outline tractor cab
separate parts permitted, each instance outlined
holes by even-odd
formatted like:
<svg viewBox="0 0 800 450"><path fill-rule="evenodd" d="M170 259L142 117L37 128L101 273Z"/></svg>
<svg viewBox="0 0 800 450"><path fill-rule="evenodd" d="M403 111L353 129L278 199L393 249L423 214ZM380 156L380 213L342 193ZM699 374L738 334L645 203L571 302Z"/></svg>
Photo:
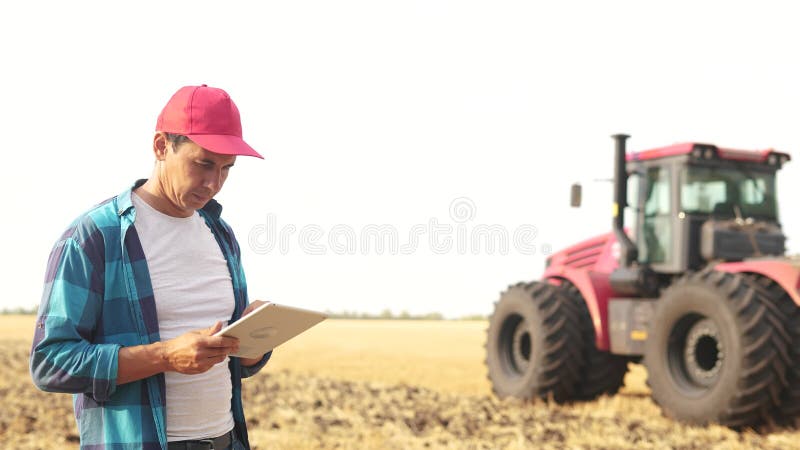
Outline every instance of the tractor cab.
<svg viewBox="0 0 800 450"><path fill-rule="evenodd" d="M743 151L720 148L709 144L688 143L631 154L626 156L627 202L630 206L626 212L636 245L638 263L650 266L656 273L677 274L699 269L713 262L740 261L751 257L784 255L786 239L780 226L776 196L776 173L789 159L788 155L770 150L758 151Z"/></svg>
<svg viewBox="0 0 800 450"><path fill-rule="evenodd" d="M629 154L625 152L626 135L616 135L615 208L614 231L623 250L619 268L609 277L616 292L629 296L653 296L675 276L705 267L712 263L741 261L748 258L784 255L786 240L779 221L776 194L776 173L789 159L789 155L771 150L746 151L723 148L701 143L686 143Z"/></svg>

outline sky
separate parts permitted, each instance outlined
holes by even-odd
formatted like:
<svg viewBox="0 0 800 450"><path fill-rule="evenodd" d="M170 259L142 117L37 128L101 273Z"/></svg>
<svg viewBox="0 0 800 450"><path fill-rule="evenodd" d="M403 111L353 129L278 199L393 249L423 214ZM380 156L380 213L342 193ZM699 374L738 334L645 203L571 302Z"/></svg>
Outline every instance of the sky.
<svg viewBox="0 0 800 450"><path fill-rule="evenodd" d="M240 157L218 199L241 244L251 298L328 311L442 313L448 317L490 313L501 291L511 284L540 278L547 254L611 228L612 133L628 133L632 152L691 140L744 149L776 148L800 159L800 31L790 2L495 1L363 1L223 2L3 2L0 8L0 117L6 157L0 182L5 203L0 229L0 273L4 288L0 309L39 304L48 252L66 226L80 213L149 176L153 165L152 140L157 114L175 90L184 85L206 84L226 89L241 110L245 140L265 156L264 160ZM791 253L800 251L800 214L792 204L800 183L800 162L790 162L778 177L782 220ZM584 206L569 208L569 186L577 181L584 186Z"/></svg>

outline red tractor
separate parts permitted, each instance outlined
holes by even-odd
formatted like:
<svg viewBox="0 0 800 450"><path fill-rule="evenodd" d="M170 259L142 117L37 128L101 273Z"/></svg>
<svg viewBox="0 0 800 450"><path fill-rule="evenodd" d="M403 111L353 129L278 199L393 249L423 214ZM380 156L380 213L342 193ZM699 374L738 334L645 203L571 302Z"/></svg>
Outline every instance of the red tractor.
<svg viewBox="0 0 800 450"><path fill-rule="evenodd" d="M718 423L733 427L794 423L800 409L800 260L785 256L785 239L778 217L776 194L776 173L789 159L789 155L771 150L755 151L734 150L692 142L626 155L626 135L616 135L613 230L550 255L541 281L513 285L500 295L488 327L486 363L495 394L501 397L538 398L560 402L592 399L604 394L613 395L622 386L628 363L644 361L653 398L669 417L692 424ZM573 207L580 204L580 185L573 186Z"/></svg>

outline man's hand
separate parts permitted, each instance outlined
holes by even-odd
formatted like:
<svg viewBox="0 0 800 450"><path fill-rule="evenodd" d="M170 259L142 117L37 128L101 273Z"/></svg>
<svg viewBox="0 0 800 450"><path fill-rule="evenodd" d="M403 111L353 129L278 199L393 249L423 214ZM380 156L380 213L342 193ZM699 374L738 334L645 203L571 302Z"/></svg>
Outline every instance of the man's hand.
<svg viewBox="0 0 800 450"><path fill-rule="evenodd" d="M242 317L246 316L247 315L262 305L270 303L271 302L259 300L253 300L246 308L242 313Z"/></svg>
<svg viewBox="0 0 800 450"><path fill-rule="evenodd" d="M212 336L222 328L222 323L218 322L211 327L189 332L170 340L164 342L162 358L168 363L169 370L185 374L197 374L205 372L215 365L225 360L228 354L238 351L238 339L224 336Z"/></svg>
<svg viewBox="0 0 800 450"><path fill-rule="evenodd" d="M186 374L195 374L202 373L208 370L214 365L223 361L227 355L238 350L238 339L229 337L217 337L211 336L222 328L222 322L217 322L214 326L204 329L189 332L170 340L143 345L128 347L121 347L118 354L118 369L117 384L121 385L130 382L143 379L162 372L173 371Z"/></svg>

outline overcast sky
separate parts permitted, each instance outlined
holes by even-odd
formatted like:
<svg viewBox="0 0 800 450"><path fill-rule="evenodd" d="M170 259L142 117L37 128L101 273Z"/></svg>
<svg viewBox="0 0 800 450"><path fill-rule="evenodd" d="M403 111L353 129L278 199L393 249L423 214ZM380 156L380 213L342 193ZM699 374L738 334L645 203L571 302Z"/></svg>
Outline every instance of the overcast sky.
<svg viewBox="0 0 800 450"><path fill-rule="evenodd" d="M74 216L151 174L151 141L157 114L173 92L183 85L206 83L227 90L241 110L245 139L265 156L265 161L240 157L218 198L242 245L251 297L320 310L441 312L450 317L489 312L500 291L511 283L540 277L546 253L610 229L611 184L597 180L611 177L613 144L609 134L630 133L629 150L639 150L693 140L742 149L776 148L800 158L800 31L790 2L494 1L368 1L264 2L128 2L3 2L0 8L0 116L6 157L0 184L5 195L0 234L0 272L4 288L0 309L38 304L44 271L51 246ZM800 215L794 206L800 162L794 161L781 173L782 219L792 252L799 250ZM572 182L584 184L584 208L567 206ZM508 236L508 249L486 247L486 234Z"/></svg>

